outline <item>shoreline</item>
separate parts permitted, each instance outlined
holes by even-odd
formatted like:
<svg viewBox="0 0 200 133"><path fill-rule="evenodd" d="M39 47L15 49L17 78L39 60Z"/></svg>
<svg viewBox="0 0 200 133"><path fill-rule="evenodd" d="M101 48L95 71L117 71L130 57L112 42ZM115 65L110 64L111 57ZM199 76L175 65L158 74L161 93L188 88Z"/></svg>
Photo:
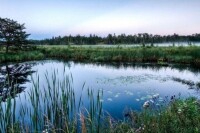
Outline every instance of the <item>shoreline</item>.
<svg viewBox="0 0 200 133"><path fill-rule="evenodd" d="M119 62L124 63L128 62L133 63L154 63L159 65L178 64L183 64L191 65L196 67L200 67L200 47L196 46L186 47L146 47L124 48L118 48L114 47L104 48L79 47L61 46L37 46L35 49L26 51L10 51L8 54L4 53L4 51L0 51L0 63L11 62L17 62L30 61L50 59L67 60L77 61L84 62Z"/></svg>

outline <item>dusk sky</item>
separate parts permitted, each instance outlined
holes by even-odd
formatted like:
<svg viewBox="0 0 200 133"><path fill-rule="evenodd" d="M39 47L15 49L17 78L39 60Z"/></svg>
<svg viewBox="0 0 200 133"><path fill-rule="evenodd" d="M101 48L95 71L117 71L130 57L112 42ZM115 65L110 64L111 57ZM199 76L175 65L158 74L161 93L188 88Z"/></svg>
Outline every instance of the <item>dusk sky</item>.
<svg viewBox="0 0 200 133"><path fill-rule="evenodd" d="M26 31L31 34L30 38L35 39L51 38L52 36L56 36L60 35L62 36L71 34L72 35L76 35L78 34L83 35L96 34L101 36L105 36L109 33L114 33L119 34L124 33L129 34L144 33L161 34L161 35L177 33L179 34L186 35L196 33L200 33L200 0L0 0L0 17L6 18L5 17L13 19L21 23L25 23L27 29Z"/></svg>

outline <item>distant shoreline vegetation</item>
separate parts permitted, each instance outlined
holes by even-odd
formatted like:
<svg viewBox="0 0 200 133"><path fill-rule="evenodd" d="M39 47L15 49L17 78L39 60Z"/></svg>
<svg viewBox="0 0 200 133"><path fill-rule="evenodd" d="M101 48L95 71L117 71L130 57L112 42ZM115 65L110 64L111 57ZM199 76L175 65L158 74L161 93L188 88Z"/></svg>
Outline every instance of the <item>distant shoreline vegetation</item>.
<svg viewBox="0 0 200 133"><path fill-rule="evenodd" d="M198 33L190 35L179 35L175 33L172 35L156 35L145 33L138 33L140 34L129 35L123 34L119 35L113 34L109 34L105 37L98 36L94 34L90 34L89 36L84 36L78 35L74 36L68 35L70 36L66 36L60 37L62 36L54 37L50 38L52 39L34 40L31 41L35 44L46 45L83 45L87 44L87 45L106 44L130 44L137 44L144 45L149 44L153 46L156 43L170 43L173 45L178 42L185 42L189 45L192 45L192 43L199 42L200 42L200 34Z"/></svg>

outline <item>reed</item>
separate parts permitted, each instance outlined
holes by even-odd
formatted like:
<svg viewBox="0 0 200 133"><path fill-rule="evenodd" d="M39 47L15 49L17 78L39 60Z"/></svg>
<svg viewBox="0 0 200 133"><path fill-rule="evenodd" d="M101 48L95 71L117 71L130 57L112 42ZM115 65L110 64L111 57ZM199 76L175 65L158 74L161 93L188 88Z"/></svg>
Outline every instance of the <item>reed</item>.
<svg viewBox="0 0 200 133"><path fill-rule="evenodd" d="M92 90L88 89L88 93L89 107L85 109L81 94L80 98L76 98L73 86L72 87L73 81L73 77L69 78L68 76L64 77L64 81L59 81L56 76L58 71L54 71L52 75L48 75L48 71L45 75L46 79L45 86L41 86L39 76L36 81L32 79L32 83L33 85L31 89L27 92L28 95L24 94L23 100L28 101L28 105L22 101L21 95L13 99L10 96L5 102L1 101L0 112L0 132L16 132L16 130L23 131L29 131L40 132L45 131L54 132L64 132L62 131L71 132L78 132L82 130L80 126L84 124L83 128L88 128L88 131L94 132L100 129L95 126L100 124L100 118L102 111L102 103L100 103L100 99L103 93L99 92L96 96ZM82 90L83 92L85 88L83 84Z"/></svg>
<svg viewBox="0 0 200 133"><path fill-rule="evenodd" d="M136 112L129 109L124 116L124 120L115 120L107 112L103 110L103 104L101 101L104 92L102 90L96 91L86 88L84 84L81 89L82 93L78 97L73 86L73 76L65 76L63 80L61 80L57 77L58 71L54 71L52 75L46 72L45 77L45 82L41 83L40 77L37 76L37 80L32 80L32 87L25 93L18 95L14 98L9 97L5 102L1 101L0 112L0 132L4 133L5 132L45 132L72 133L81 132L85 133L98 132L96 133L105 132L111 133L118 132L140 132L144 133L167 132L200 132L200 104L198 100L199 99L191 98L184 100L173 97L166 97L166 106L155 108L156 98L152 99L151 103L147 102L149 105L144 108L141 112ZM83 100L83 98L87 98L87 100ZM84 101L88 101L85 104Z"/></svg>

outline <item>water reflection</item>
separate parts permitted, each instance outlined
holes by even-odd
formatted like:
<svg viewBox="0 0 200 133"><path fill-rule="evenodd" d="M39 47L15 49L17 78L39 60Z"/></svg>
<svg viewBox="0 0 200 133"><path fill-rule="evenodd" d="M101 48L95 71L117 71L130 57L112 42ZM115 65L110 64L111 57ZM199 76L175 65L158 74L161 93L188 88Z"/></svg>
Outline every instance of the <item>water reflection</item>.
<svg viewBox="0 0 200 133"><path fill-rule="evenodd" d="M32 74L34 72L31 68L31 66L34 64L30 64L24 63L25 64L20 64L10 65L6 64L5 66L0 67L0 97L2 101L4 101L9 97L15 98L16 94L23 92L23 90L26 88L22 85L30 81L28 78L28 76Z"/></svg>
<svg viewBox="0 0 200 133"><path fill-rule="evenodd" d="M194 66L185 64L186 65L178 64L170 64L162 65L155 63L138 63L122 62L106 62L104 63L100 62L96 62L94 65L98 67L103 67L115 69L120 69L124 68L131 67L135 69L139 68L146 69L150 69L155 71L159 71L160 69L167 68L171 68L172 70L175 69L180 71L181 72L187 70L193 73L200 73L200 68L198 68ZM91 65L91 63L85 62L75 62L73 63L79 64L83 66ZM68 62L66 65L71 67L72 63Z"/></svg>
<svg viewBox="0 0 200 133"><path fill-rule="evenodd" d="M94 93L100 90L104 91L104 96L100 100L103 104L103 109L109 112L115 116L120 117L122 112L125 107L129 107L135 110L140 110L143 103L147 100L151 99L154 95L159 95L159 102L162 102L165 96L179 95L180 92L182 97L186 97L190 94L200 96L196 92L200 80L200 73L199 69L191 67L192 66L170 64L167 66L163 66L155 64L146 64L124 63L94 63L78 62L68 61L48 60L43 61L29 62L18 64L10 65L6 65L0 68L0 96L4 101L10 96L15 97L15 94L23 92L24 89L26 89L24 94L19 96L21 97L23 103L27 105L28 101L26 100L26 96L31 93L29 88L34 87L31 81L31 76L35 82L39 76L40 81L39 83L41 91L49 91L46 80L47 77L52 84L52 74L56 73L56 80L63 81L64 77L72 75L74 92L77 99L82 93L81 89L84 83L86 88L93 89ZM83 92L82 98L83 102L87 107L87 92Z"/></svg>

